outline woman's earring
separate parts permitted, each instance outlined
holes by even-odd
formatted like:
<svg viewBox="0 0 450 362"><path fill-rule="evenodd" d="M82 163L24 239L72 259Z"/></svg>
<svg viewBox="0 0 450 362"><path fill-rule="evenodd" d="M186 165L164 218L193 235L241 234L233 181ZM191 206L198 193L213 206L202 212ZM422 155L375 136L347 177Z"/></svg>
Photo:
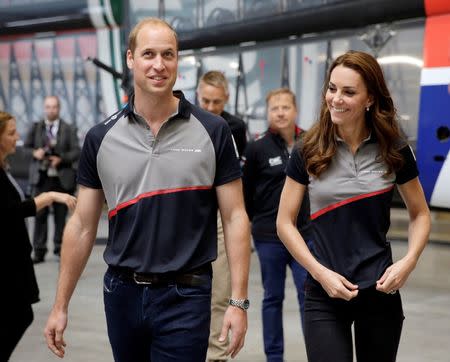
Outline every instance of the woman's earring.
<svg viewBox="0 0 450 362"><path fill-rule="evenodd" d="M368 111L369 113L370 108L368 105L366 108L367 113Z"/></svg>

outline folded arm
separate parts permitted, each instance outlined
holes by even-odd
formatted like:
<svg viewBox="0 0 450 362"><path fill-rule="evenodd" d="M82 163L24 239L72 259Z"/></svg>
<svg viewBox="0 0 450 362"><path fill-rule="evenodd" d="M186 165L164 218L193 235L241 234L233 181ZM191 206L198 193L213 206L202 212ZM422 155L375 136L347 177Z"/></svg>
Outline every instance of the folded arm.
<svg viewBox="0 0 450 362"><path fill-rule="evenodd" d="M307 269L313 278L319 282L330 297L348 300L352 299L358 294L357 290L358 286L353 284L341 275L327 268L317 261L315 257L312 255L303 238L300 234L297 227L297 218L303 199L306 190L306 186L299 183L287 176L281 195L277 219L277 233L281 240L294 258Z"/></svg>
<svg viewBox="0 0 450 362"><path fill-rule="evenodd" d="M408 250L406 255L388 268L383 275L377 282L377 290L388 293L400 289L404 284L412 271L415 267L421 254L425 247L428 240L431 226L431 221L430 214L423 191L422 187L419 181L418 177L398 186L399 192L406 205L409 215L408 242Z"/></svg>

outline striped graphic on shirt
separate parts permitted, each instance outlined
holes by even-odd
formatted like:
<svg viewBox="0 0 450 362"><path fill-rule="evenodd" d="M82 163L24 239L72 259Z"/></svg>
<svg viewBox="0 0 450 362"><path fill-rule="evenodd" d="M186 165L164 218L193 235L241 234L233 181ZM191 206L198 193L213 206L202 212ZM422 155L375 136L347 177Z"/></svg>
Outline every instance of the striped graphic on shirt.
<svg viewBox="0 0 450 362"><path fill-rule="evenodd" d="M328 206L316 212L311 215L311 220L313 220L324 214L337 208L362 199L368 198L382 194L391 191L394 187L394 185L390 186L390 187L380 190L368 193L355 196L345 200L340 201L334 204Z"/></svg>
<svg viewBox="0 0 450 362"><path fill-rule="evenodd" d="M144 198L148 198L160 195L168 194L186 191L207 190L212 189L212 186L193 186L191 187L185 187L169 189L165 189L157 190L141 194L134 198L128 201L121 203L115 208L109 211L108 214L109 220L116 215L118 211L122 209L130 206L137 203Z"/></svg>

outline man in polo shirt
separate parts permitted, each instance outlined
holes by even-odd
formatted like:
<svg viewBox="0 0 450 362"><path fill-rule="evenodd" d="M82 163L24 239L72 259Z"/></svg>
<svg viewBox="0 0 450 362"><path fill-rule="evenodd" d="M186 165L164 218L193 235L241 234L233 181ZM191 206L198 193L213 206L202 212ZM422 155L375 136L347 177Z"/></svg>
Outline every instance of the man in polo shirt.
<svg viewBox="0 0 450 362"><path fill-rule="evenodd" d="M232 279L232 297L223 321L222 340L231 330L231 341L228 351L233 358L242 347L247 326L247 289L250 247L249 240L249 225L243 201L240 169L229 128L223 120L189 103L180 92L172 91L177 75L178 56L177 36L173 29L161 19L149 18L139 22L130 34L127 64L134 74L134 93L126 107L89 131L84 144L78 172L79 194L77 208L66 227L56 299L45 330L48 347L57 355L63 358L65 351L63 333L66 327L69 301L92 248L101 211L105 198L109 209L109 240L103 257L109 266L104 278L104 300L109 337L115 361L205 361L208 343L211 293L211 262L216 258L217 248L216 214L218 206L222 215Z"/></svg>
<svg viewBox="0 0 450 362"><path fill-rule="evenodd" d="M289 88L278 88L270 91L266 97L267 114L269 126L268 130L253 142L249 143L244 155L243 177L244 195L247 212L252 223L251 231L256 251L259 258L264 295L262 303L262 319L264 346L267 362L284 361L283 303L285 292L286 269L290 268L296 289L301 318L303 322L306 270L291 255L278 237L276 227L276 220L281 192L286 179L285 170L293 147L300 137L302 131L296 124L297 115L296 96ZM312 244L312 236L309 218L310 210L307 194L296 217L297 228L302 232L308 244Z"/></svg>

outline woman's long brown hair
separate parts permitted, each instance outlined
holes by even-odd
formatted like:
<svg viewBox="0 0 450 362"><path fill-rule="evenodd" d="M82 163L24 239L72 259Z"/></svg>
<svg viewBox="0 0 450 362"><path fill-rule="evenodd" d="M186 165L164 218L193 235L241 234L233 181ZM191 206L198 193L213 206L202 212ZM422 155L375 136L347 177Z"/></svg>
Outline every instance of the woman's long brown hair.
<svg viewBox="0 0 450 362"><path fill-rule="evenodd" d="M325 97L332 72L335 67L341 65L357 72L362 78L366 86L369 95L373 96L373 102L369 111L365 112L367 126L374 133L379 145L378 161L385 162L388 168L388 175L402 167L403 160L399 151L399 146L402 142L403 137L398 124L396 110L384 78L382 70L376 59L369 54L357 51L348 51L333 62L329 70L323 87L320 113L318 121L304 135L301 141L300 151L304 157L307 171L311 176L318 177L328 168L336 151L336 142L337 128L332 121Z"/></svg>

